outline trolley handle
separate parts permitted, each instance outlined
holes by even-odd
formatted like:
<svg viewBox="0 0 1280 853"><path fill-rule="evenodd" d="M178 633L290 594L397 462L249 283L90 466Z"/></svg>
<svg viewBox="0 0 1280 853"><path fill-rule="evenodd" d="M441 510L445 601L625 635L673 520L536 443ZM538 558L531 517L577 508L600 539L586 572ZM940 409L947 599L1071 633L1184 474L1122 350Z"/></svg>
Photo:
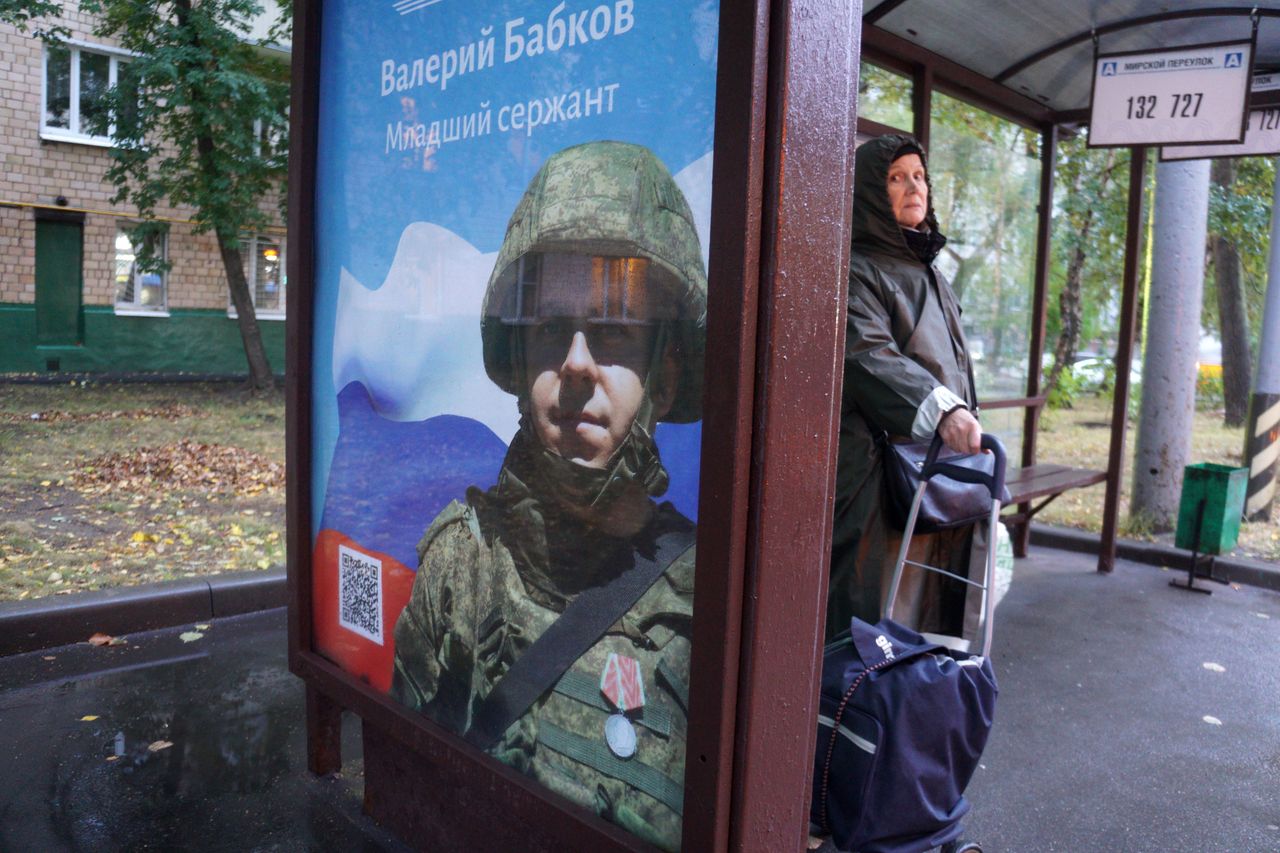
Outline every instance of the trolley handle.
<svg viewBox="0 0 1280 853"><path fill-rule="evenodd" d="M956 464L954 460L974 458L971 456L963 456L951 457L947 460L938 461L937 457L943 445L941 435L936 433L924 462L921 475L926 481L936 475L941 475L960 482L983 485L987 487L994 501L1003 498L1006 473L1006 452L1000 440L994 434L982 433L980 446L995 456L992 475L961 464Z"/></svg>

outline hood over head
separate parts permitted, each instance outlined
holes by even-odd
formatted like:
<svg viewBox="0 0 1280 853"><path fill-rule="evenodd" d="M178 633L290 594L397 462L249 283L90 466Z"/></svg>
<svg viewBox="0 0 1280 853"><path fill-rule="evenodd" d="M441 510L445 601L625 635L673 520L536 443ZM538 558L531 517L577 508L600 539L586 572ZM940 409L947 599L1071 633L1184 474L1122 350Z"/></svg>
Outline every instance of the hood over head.
<svg viewBox="0 0 1280 853"><path fill-rule="evenodd" d="M931 259L946 241L939 230L933 204L934 194L928 171L928 160L923 148L912 136L904 134L887 134L868 141L857 149L855 157L855 182L851 229L851 243L856 249L878 252L921 262L920 252L910 246L893 214L887 187L889 167L898 157L912 153L918 154L924 164L929 191L927 214L921 229L929 234L927 255Z"/></svg>

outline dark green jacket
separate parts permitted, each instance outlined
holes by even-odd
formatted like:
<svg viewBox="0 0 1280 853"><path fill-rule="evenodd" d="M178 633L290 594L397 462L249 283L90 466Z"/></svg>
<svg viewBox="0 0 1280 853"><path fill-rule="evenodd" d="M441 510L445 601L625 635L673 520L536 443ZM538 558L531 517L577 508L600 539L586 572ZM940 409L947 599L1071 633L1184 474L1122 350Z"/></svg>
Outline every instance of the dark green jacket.
<svg viewBox="0 0 1280 853"><path fill-rule="evenodd" d="M880 580L884 564L897 555L885 553L885 530L879 506L882 491L881 462L875 438L880 432L909 437L920 406L941 383L976 409L971 387L967 349L960 323L960 306L948 282L935 265L926 265L910 250L892 213L887 190L888 169L899 149L914 139L890 134L864 143L856 153L845 361L827 633L830 638L846 628L852 615L875 622L880 608ZM926 222L938 247L943 243L932 207L932 191Z"/></svg>

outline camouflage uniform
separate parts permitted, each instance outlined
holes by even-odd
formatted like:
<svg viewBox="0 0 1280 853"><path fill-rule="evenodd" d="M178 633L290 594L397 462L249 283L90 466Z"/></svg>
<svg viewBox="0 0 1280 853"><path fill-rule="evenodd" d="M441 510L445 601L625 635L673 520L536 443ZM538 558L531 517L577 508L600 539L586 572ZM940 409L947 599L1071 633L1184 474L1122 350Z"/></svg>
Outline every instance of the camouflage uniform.
<svg viewBox="0 0 1280 853"><path fill-rule="evenodd" d="M590 469L563 459L541 446L529 423L523 365L509 305L504 305L503 272L526 253L550 251L646 259L670 286L661 296L673 309L659 336L681 359L678 394L665 420L693 420L700 416L702 339L705 320L705 278L689 208L664 167L646 149L620 143L593 143L557 153L539 171L512 217L487 293L482 324L486 369L495 383L520 397L524 417L493 489L469 488L466 503L453 502L432 522L419 545L419 566L410 601L397 623L392 695L457 733L467 733L477 706L580 591L603 584L632 567L637 553L651 555L658 536L693 525L670 504L645 501L653 516L638 534L623 539L608 535L584 519L583 507L607 508L622 490L640 487L653 497L666 490L667 477L652 439L648 394L629 436L603 469ZM490 753L560 794L666 850L680 845L695 550L691 546L665 570L633 607L506 731ZM607 746L603 728L613 709L599 688L601 673L611 651L639 662L646 700L641 712L629 714L638 737L634 755L621 759Z"/></svg>

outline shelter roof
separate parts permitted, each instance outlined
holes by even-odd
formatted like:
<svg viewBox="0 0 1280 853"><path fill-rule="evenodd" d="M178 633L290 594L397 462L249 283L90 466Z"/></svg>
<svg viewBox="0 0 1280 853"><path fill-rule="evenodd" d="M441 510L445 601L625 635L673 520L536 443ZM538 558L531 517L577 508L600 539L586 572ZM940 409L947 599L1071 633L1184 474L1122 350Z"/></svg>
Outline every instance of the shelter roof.
<svg viewBox="0 0 1280 853"><path fill-rule="evenodd" d="M982 0L964 3L953 0L864 0L864 23L884 30L1038 102L1057 114L1077 113L1089 106L1095 39L1100 53L1159 49L1191 44L1248 40L1252 31L1252 14L1256 11L1259 22L1255 69L1261 72L1280 70L1280 0L1250 4L1221 0Z"/></svg>

